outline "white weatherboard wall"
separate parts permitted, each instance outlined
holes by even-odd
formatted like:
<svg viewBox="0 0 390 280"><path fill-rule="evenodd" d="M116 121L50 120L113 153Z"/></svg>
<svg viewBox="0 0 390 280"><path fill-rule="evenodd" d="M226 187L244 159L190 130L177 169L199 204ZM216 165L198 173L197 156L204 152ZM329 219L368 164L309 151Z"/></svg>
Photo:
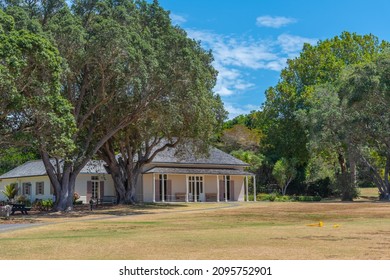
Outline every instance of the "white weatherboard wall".
<svg viewBox="0 0 390 280"><path fill-rule="evenodd" d="M28 196L30 200L41 199L48 199L53 197L50 193L50 181L48 177L46 176L36 176L32 177L26 177L18 178L6 179L2 179L0 183L0 200L4 201L7 200L2 191L3 191L6 185L9 185L13 183L17 183L19 188L19 194L22 194L22 187L23 183L31 183L31 194L32 195ZM44 184L44 194L42 195L36 195L36 183L39 182L43 182Z"/></svg>
<svg viewBox="0 0 390 280"><path fill-rule="evenodd" d="M111 175L107 174L79 174L77 177L75 187L75 192L77 192L80 196L80 200L84 202L82 203L87 203L87 182L92 180L92 176L98 176L99 182L104 180L104 195L107 196L115 196L115 190L113 181Z"/></svg>
<svg viewBox="0 0 390 280"><path fill-rule="evenodd" d="M240 201L244 201L245 187L245 176L231 176L231 180L234 181L234 196L235 200Z"/></svg>
<svg viewBox="0 0 390 280"><path fill-rule="evenodd" d="M28 197L30 201L34 201L36 199L53 199L53 195L50 192L50 181L48 176L36 176L34 177L27 177L8 179L2 179L0 182L0 201L4 201L8 199L3 195L2 191L5 186L13 183L17 183L20 191L19 194L22 194L22 187L23 183L31 183L31 193ZM92 176L98 176L99 181L104 181L104 195L109 196L115 196L115 192L113 180L109 174L79 174L76 180L75 191L80 195L80 199L83 203L87 203L86 199L87 191L87 181L91 181ZM36 182L44 182L44 195L36 195Z"/></svg>
<svg viewBox="0 0 390 280"><path fill-rule="evenodd" d="M153 174L144 174L142 179L143 187L143 196L144 202L153 202ZM174 198L175 193L185 193L186 189L186 175L172 175L168 174L168 180L172 180L172 194ZM234 201L244 201L245 181L245 176L231 176L231 180L234 181ZM217 193L217 175L204 175L204 189L206 193ZM158 180L160 174L155 174L155 179ZM219 180L223 180L223 175L219 175Z"/></svg>
<svg viewBox="0 0 390 280"><path fill-rule="evenodd" d="M144 173L142 183L143 181L143 201L146 202L153 202L153 174L145 174ZM158 176L156 173L156 178L158 178Z"/></svg>

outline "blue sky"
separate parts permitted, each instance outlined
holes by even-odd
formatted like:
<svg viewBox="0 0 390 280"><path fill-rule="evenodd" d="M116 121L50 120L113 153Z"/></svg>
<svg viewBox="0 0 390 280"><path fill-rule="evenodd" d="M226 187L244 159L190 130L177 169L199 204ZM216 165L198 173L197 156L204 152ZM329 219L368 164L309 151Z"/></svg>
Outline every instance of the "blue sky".
<svg viewBox="0 0 390 280"><path fill-rule="evenodd" d="M267 88L276 84L279 78L280 70L284 68L287 59L297 57L304 43L316 44L316 42L339 35L344 31L355 32L359 34L374 34L382 40L390 41L390 1L380 0L363 1L359 0L352 1L334 0L311 1L305 0L242 0L238 1L230 0L219 1L215 0L160 0L160 5L171 12L172 21L186 30L189 36L200 41L205 49L211 49L215 58L214 66L219 72L217 85L214 90L221 95L230 118L248 113L252 110L258 110L265 99L264 93Z"/></svg>

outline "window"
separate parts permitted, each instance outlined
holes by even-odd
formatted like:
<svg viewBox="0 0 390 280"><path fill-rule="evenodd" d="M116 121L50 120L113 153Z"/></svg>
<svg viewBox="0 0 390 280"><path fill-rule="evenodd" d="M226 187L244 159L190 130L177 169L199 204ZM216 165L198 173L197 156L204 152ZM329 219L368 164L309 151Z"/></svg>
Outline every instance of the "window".
<svg viewBox="0 0 390 280"><path fill-rule="evenodd" d="M230 185L231 185L230 182L230 176L226 176L227 186L227 199L230 200L231 198L231 192L230 188L231 190Z"/></svg>
<svg viewBox="0 0 390 280"><path fill-rule="evenodd" d="M92 198L94 199L98 199L99 197L99 182L97 181L92 181Z"/></svg>
<svg viewBox="0 0 390 280"><path fill-rule="evenodd" d="M159 197L161 201L162 199L163 194L162 190L164 186L164 200L166 200L168 199L167 186L167 174L159 174Z"/></svg>
<svg viewBox="0 0 390 280"><path fill-rule="evenodd" d="M96 181L100 180L99 179L99 176L91 176L91 180Z"/></svg>
<svg viewBox="0 0 390 280"><path fill-rule="evenodd" d="M23 193L21 194L26 195L31 195L31 183L29 182L25 183L22 184L23 189Z"/></svg>
<svg viewBox="0 0 390 280"><path fill-rule="evenodd" d="M200 198L200 194L203 194L203 176L189 176L188 179L188 184L189 192L198 202Z"/></svg>
<svg viewBox="0 0 390 280"><path fill-rule="evenodd" d="M36 182L36 195L44 195L44 182Z"/></svg>

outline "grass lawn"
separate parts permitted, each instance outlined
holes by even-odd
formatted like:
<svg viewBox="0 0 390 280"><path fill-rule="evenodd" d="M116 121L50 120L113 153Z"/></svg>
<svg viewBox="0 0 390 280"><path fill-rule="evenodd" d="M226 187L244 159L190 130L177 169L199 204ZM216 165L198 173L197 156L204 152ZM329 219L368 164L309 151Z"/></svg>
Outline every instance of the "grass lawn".
<svg viewBox="0 0 390 280"><path fill-rule="evenodd" d="M69 216L56 214L29 216L31 220L39 220L44 225L0 234L1 259L184 259L363 259L390 259L390 203L368 202L343 203L339 202L302 203L294 202L258 202L256 203L209 203L162 205L141 207L116 207L87 212L78 212ZM318 224L321 220L324 227L310 226Z"/></svg>

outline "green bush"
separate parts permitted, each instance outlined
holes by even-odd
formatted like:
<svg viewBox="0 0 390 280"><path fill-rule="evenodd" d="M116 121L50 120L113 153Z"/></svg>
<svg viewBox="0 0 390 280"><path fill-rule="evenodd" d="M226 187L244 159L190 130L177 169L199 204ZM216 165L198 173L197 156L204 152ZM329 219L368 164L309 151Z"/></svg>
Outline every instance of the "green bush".
<svg viewBox="0 0 390 280"><path fill-rule="evenodd" d="M291 196L285 195L283 196L279 194L275 193L268 194L264 193L261 193L257 194L257 200L260 201L270 201L283 202L298 201L302 202L315 201L321 201L321 196Z"/></svg>
<svg viewBox="0 0 390 280"><path fill-rule="evenodd" d="M51 199L45 199L47 200L43 200L41 201L42 209L42 210L47 211L51 210L53 208L54 204L53 200Z"/></svg>
<svg viewBox="0 0 390 280"><path fill-rule="evenodd" d="M280 202L287 202L292 201L292 198L290 196L286 195L282 196L276 196L275 201Z"/></svg>
<svg viewBox="0 0 390 280"><path fill-rule="evenodd" d="M31 201L28 198L28 197L24 195L20 195L15 198L15 199L17 203L23 204L28 207L32 206L31 205Z"/></svg>
<svg viewBox="0 0 390 280"><path fill-rule="evenodd" d="M320 201L323 199L319 196L297 196L293 198L295 199L293 200L301 202L307 202Z"/></svg>

